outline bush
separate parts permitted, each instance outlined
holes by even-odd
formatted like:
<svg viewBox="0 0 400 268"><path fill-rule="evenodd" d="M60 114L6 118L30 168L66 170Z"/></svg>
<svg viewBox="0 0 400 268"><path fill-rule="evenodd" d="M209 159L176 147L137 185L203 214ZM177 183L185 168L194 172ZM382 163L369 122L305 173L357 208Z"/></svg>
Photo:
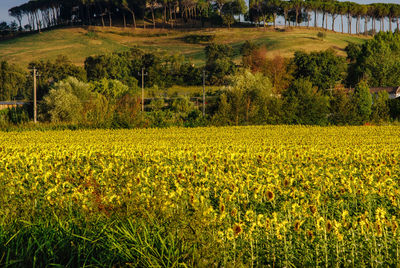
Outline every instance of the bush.
<svg viewBox="0 0 400 268"><path fill-rule="evenodd" d="M317 35L318 38L322 40L326 38L326 33L322 32L318 32Z"/></svg>
<svg viewBox="0 0 400 268"><path fill-rule="evenodd" d="M319 125L326 125L328 120L329 104L329 99L316 89L309 80L303 79L299 79L294 81L287 91L284 93L285 101L284 110L286 114L284 119L290 124Z"/></svg>
<svg viewBox="0 0 400 268"><path fill-rule="evenodd" d="M385 91L381 91L376 94L373 95L373 103L371 109L371 120L377 123L384 121L388 121L390 112L389 107L388 100L389 102L389 94Z"/></svg>
<svg viewBox="0 0 400 268"><path fill-rule="evenodd" d="M368 84L364 81L361 81L356 87L353 93L352 98L352 102L354 106L355 112L355 122L353 123L359 124L363 124L369 121L372 110L371 111L372 103L372 98L370 93Z"/></svg>
<svg viewBox="0 0 400 268"><path fill-rule="evenodd" d="M214 41L215 35L206 35L190 34L192 35L187 35L183 37L184 42L192 44L206 43Z"/></svg>
<svg viewBox="0 0 400 268"><path fill-rule="evenodd" d="M45 104L50 118L50 121L55 122L64 122L77 123L83 120L83 116L84 106L88 104L90 100L94 98L94 94L90 91L90 85L80 81L72 77L66 79L55 84L48 94L44 99Z"/></svg>

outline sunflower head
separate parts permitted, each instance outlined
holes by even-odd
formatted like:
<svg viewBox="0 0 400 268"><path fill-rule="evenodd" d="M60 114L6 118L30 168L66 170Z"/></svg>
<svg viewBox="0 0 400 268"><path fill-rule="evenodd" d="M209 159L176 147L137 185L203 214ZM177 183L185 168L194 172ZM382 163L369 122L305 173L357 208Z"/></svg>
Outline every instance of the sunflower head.
<svg viewBox="0 0 400 268"><path fill-rule="evenodd" d="M294 229L297 233L299 231L301 226L301 222L298 220L297 219L294 223Z"/></svg>
<svg viewBox="0 0 400 268"><path fill-rule="evenodd" d="M243 232L243 228L241 227L240 223L236 223L233 227L233 231L235 236L237 236L241 233Z"/></svg>
<svg viewBox="0 0 400 268"><path fill-rule="evenodd" d="M283 185L284 187L288 187L290 184L290 182L286 177L283 181Z"/></svg>
<svg viewBox="0 0 400 268"><path fill-rule="evenodd" d="M269 189L266 193L266 194L268 201L273 201L275 197L275 194L270 190Z"/></svg>
<svg viewBox="0 0 400 268"><path fill-rule="evenodd" d="M317 213L317 207L315 205L311 205L310 204L309 209L313 216L314 214L315 216L316 211Z"/></svg>
<svg viewBox="0 0 400 268"><path fill-rule="evenodd" d="M332 230L333 226L332 222L329 220L326 222L326 229L328 233Z"/></svg>
<svg viewBox="0 0 400 268"><path fill-rule="evenodd" d="M313 241L315 239L313 231L309 230L307 230L306 235L307 233L307 238L311 241Z"/></svg>
<svg viewBox="0 0 400 268"><path fill-rule="evenodd" d="M220 211L222 214L225 210L225 205L222 203L220 203Z"/></svg>

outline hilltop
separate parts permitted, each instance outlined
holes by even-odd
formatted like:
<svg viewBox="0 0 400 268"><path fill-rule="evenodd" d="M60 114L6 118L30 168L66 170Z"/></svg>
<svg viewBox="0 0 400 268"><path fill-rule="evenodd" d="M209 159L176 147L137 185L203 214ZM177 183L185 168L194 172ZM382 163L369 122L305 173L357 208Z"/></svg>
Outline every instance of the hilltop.
<svg viewBox="0 0 400 268"><path fill-rule="evenodd" d="M128 50L134 46L152 50L161 50L171 53L177 53L183 55L197 65L203 64L204 56L204 49L208 41L195 39L199 36L205 36L217 43L226 43L232 45L235 51L236 60L240 60L240 46L247 40L251 40L257 43L267 45L268 55L273 56L277 54L286 57L291 56L296 50L317 51L332 48L340 55L345 55L344 49L350 42L361 43L371 37L326 32L326 38L322 39L317 37L318 30L302 28L279 29L247 28L219 28L175 30L157 29L140 29L134 30L115 27L72 27L51 30L41 33L30 34L8 40L0 41L0 60L6 60L25 68L30 61L42 59L53 59L60 55L67 55L76 65L83 65L85 58L88 56Z"/></svg>

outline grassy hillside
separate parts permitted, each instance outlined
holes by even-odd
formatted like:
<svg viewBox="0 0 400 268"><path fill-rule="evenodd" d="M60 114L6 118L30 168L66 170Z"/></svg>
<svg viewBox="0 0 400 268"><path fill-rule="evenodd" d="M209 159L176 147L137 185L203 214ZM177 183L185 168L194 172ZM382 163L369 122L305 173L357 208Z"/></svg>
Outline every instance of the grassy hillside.
<svg viewBox="0 0 400 268"><path fill-rule="evenodd" d="M366 38L362 36L357 36L328 32L324 40L317 38L317 31L303 28L278 31L253 28L235 28L230 30L223 28L219 29L189 30L164 30L160 29L154 30L150 29L146 30L140 29L134 31L130 29L93 27L83 28L68 28L52 30L39 34L34 34L0 42L0 60L7 60L25 68L30 61L37 59L52 59L60 55L67 55L75 64L82 65L87 56L127 50L135 45L148 49L160 49L172 53L181 53L196 64L202 64L204 59L204 48L207 43L193 44L185 42L185 36L192 35L212 35L215 42L231 44L235 49L236 57L239 61L239 49L245 40L252 40L257 43L266 45L270 56L277 54L284 56L291 56L294 51L302 49L307 51L320 50L331 48L335 49L341 56L345 54L343 50L349 42L362 43Z"/></svg>

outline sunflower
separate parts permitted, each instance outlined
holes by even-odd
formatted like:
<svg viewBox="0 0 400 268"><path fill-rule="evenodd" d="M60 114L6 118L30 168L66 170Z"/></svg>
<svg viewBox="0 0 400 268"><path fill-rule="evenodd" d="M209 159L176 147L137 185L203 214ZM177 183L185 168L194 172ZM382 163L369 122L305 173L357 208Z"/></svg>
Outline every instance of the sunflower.
<svg viewBox="0 0 400 268"><path fill-rule="evenodd" d="M307 230L306 235L307 233L307 237L311 242L315 239L313 231L309 230Z"/></svg>
<svg viewBox="0 0 400 268"><path fill-rule="evenodd" d="M222 203L220 203L220 211L222 214L225 210L225 205Z"/></svg>
<svg viewBox="0 0 400 268"><path fill-rule="evenodd" d="M241 227L240 223L236 223L233 227L233 231L235 236L237 236L241 233L243 232L243 228Z"/></svg>
<svg viewBox="0 0 400 268"><path fill-rule="evenodd" d="M397 233L396 232L398 228L398 223L394 220L396 219L393 220L392 218L392 222L391 226L393 233Z"/></svg>
<svg viewBox="0 0 400 268"><path fill-rule="evenodd" d="M283 181L283 185L284 187L288 187L290 184L290 182L286 177Z"/></svg>
<svg viewBox="0 0 400 268"><path fill-rule="evenodd" d="M296 232L299 231L302 224L303 223L298 220L297 219L294 223L294 229Z"/></svg>
<svg viewBox="0 0 400 268"><path fill-rule="evenodd" d="M316 211L317 213L317 207L315 205L311 205L310 204L309 209L313 216L314 214L315 216Z"/></svg>
<svg viewBox="0 0 400 268"><path fill-rule="evenodd" d="M268 201L273 201L275 197L275 194L270 190L269 189L266 193L266 194Z"/></svg>
<svg viewBox="0 0 400 268"><path fill-rule="evenodd" d="M326 230L328 233L332 230L333 226L331 221L329 219L326 223Z"/></svg>

